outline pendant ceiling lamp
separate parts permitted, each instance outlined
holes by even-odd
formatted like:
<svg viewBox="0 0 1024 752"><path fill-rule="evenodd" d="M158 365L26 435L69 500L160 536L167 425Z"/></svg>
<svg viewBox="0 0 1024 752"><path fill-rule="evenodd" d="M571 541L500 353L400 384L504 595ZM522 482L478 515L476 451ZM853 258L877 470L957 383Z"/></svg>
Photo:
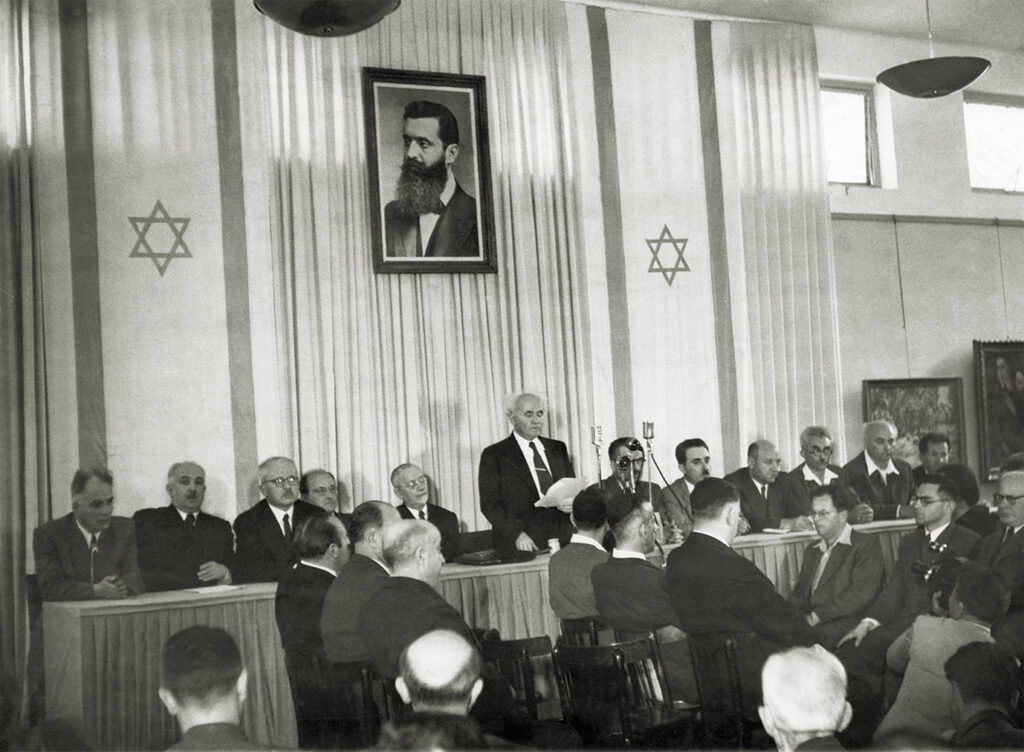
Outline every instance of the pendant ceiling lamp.
<svg viewBox="0 0 1024 752"><path fill-rule="evenodd" d="M992 65L987 59L976 57L949 56L945 57L935 57L932 35L929 0L925 0L928 31L929 57L905 63L888 69L879 74L875 80L898 93L915 98L932 98L944 96L964 89L978 79Z"/></svg>
<svg viewBox="0 0 1024 752"><path fill-rule="evenodd" d="M284 27L306 35L325 37L334 37L354 34L376 24L400 5L401 0L254 0L255 7L262 13Z"/></svg>

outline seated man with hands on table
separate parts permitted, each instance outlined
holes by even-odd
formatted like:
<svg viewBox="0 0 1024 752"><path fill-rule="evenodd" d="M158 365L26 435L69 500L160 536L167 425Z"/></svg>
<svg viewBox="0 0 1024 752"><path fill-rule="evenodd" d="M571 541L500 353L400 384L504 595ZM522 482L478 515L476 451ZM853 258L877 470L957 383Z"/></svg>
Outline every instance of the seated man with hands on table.
<svg viewBox="0 0 1024 752"><path fill-rule="evenodd" d="M897 432L893 424L887 421L879 420L866 423L863 430L864 450L844 466L848 481L863 502L872 509L872 513L869 517L863 508L857 508L849 521L854 524L878 520L886 520L915 517L915 512L909 502L915 486L909 464L893 456Z"/></svg>
<svg viewBox="0 0 1024 752"><path fill-rule="evenodd" d="M781 473L781 462L779 453L771 441L757 440L748 446L748 465L725 476L724 480L733 484L739 492L743 516L749 524L751 533L759 533L767 529L787 532L813 529L813 524L807 514L808 510L802 503L801 494L793 487L789 475Z"/></svg>
<svg viewBox="0 0 1024 752"><path fill-rule="evenodd" d="M104 466L78 469L71 482L72 512L58 519L42 524L34 530L33 543L37 577L44 601L60 601L96 599L118 599L144 592L145 586L138 567L134 524L131 519L112 515L113 499L113 476Z"/></svg>
<svg viewBox="0 0 1024 752"><path fill-rule="evenodd" d="M201 511L207 487L205 470L197 463L187 461L174 463L168 471L166 488L170 497L170 504L164 507L139 510L134 515L139 565L148 591L178 590L216 584L225 585L232 583L230 567L233 556L234 540L230 524L225 520Z"/></svg>

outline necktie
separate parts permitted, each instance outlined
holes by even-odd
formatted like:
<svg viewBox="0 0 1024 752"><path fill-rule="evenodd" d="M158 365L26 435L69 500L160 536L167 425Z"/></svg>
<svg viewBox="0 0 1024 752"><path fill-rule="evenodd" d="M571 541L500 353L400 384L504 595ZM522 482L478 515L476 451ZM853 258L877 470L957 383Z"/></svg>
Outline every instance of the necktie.
<svg viewBox="0 0 1024 752"><path fill-rule="evenodd" d="M90 584L95 584L95 557L98 550L98 537L96 534L92 534L90 538Z"/></svg>
<svg viewBox="0 0 1024 752"><path fill-rule="evenodd" d="M425 522L426 518L425 510L420 510L418 513L419 519L424 520Z"/></svg>
<svg viewBox="0 0 1024 752"><path fill-rule="evenodd" d="M768 484L764 484L761 488L761 493L765 503L767 505L768 502L769 486Z"/></svg>
<svg viewBox="0 0 1024 752"><path fill-rule="evenodd" d="M194 527L196 523L196 515L190 512L187 516L185 521L187 526Z"/></svg>
<svg viewBox="0 0 1024 752"><path fill-rule="evenodd" d="M287 540L290 541L292 537L292 528L289 519L289 514L286 513L283 517L283 521L284 533Z"/></svg>
<svg viewBox="0 0 1024 752"><path fill-rule="evenodd" d="M540 490L542 496L547 493L552 484L552 477L545 464L538 450L534 441L530 441L530 446L532 450L533 458L533 462Z"/></svg>

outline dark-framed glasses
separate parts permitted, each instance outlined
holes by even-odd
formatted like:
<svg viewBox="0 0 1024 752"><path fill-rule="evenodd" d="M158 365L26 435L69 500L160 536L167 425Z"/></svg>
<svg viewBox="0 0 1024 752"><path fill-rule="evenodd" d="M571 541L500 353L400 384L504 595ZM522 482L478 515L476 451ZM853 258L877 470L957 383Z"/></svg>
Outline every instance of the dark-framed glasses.
<svg viewBox="0 0 1024 752"><path fill-rule="evenodd" d="M826 519L835 514L837 510L823 510L813 511L810 516L814 519L818 519L821 520Z"/></svg>
<svg viewBox="0 0 1024 752"><path fill-rule="evenodd" d="M916 503L924 507L936 503L946 501L950 501L949 499L928 497L915 495L909 499L909 503L912 505Z"/></svg>
<svg viewBox="0 0 1024 752"><path fill-rule="evenodd" d="M808 449L808 451L811 455L823 457L828 457L832 456L833 452L833 447L830 446L822 447L813 446Z"/></svg>
<svg viewBox="0 0 1024 752"><path fill-rule="evenodd" d="M1024 495L1004 495L1006 494L994 493L992 499L997 506L1002 503L1004 503L1009 506L1013 505L1024 499Z"/></svg>

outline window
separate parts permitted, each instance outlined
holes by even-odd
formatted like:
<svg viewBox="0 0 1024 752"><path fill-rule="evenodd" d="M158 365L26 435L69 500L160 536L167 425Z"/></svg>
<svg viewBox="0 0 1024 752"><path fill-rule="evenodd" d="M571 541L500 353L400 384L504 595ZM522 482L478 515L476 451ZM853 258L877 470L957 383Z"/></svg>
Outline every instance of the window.
<svg viewBox="0 0 1024 752"><path fill-rule="evenodd" d="M872 89L869 85L861 86L822 83L821 88L822 119L828 166L828 180L832 183L863 185L876 185L878 156L876 144Z"/></svg>
<svg viewBox="0 0 1024 752"><path fill-rule="evenodd" d="M969 97L965 94L964 111L966 141L971 188L1013 192L1024 192L1024 139L1020 138L1024 131L1024 100Z"/></svg>

